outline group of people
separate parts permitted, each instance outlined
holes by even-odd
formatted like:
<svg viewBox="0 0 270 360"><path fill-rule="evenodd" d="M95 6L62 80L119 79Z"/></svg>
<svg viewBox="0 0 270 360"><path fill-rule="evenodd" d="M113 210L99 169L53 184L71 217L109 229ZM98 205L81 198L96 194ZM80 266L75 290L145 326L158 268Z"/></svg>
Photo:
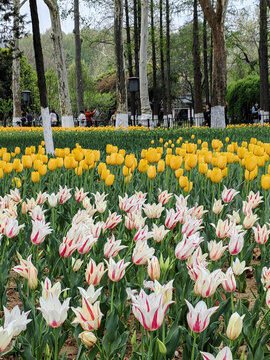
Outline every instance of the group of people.
<svg viewBox="0 0 270 360"><path fill-rule="evenodd" d="M91 113L88 107L85 111L80 111L80 113L77 119L80 127L89 127L93 126L93 118L92 118L95 114L96 113L96 109L94 109Z"/></svg>
<svg viewBox="0 0 270 360"><path fill-rule="evenodd" d="M28 127L35 126L35 125L37 118L35 119L29 111L26 111L26 112L22 114L22 117L20 122L16 123L20 126L24 127ZM49 116L50 122L52 127L56 127L61 125L60 124L59 116L53 108L50 112ZM40 115L38 119L39 125L40 126L42 126L42 116Z"/></svg>

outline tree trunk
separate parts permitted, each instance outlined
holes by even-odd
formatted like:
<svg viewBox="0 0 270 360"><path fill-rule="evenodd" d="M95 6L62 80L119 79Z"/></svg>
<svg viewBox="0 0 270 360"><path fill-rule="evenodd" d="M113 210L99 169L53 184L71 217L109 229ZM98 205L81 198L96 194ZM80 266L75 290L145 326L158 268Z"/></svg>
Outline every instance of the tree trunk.
<svg viewBox="0 0 270 360"><path fill-rule="evenodd" d="M54 155L54 148L52 135L52 131L49 117L49 113L47 96L47 92L45 76L43 55L40 37L39 21L36 0L29 0L30 4L30 8L32 24L33 39L33 43L35 56L36 68L38 81L38 85L40 97L41 111L43 126L46 153Z"/></svg>
<svg viewBox="0 0 270 360"><path fill-rule="evenodd" d="M213 74L212 95L211 100L212 104L211 115L211 127L225 128L225 114L224 109L226 90L227 82L226 59L226 51L224 33L224 23L228 2L228 0L217 0L216 12L211 4L210 0L199 0L201 6L205 16L212 30L213 38Z"/></svg>
<svg viewBox="0 0 270 360"><path fill-rule="evenodd" d="M138 77L139 77L139 37L138 18L138 7L137 0L134 0L133 4L134 10L134 51L135 69L135 76Z"/></svg>
<svg viewBox="0 0 270 360"><path fill-rule="evenodd" d="M260 78L260 97L261 119L261 123L263 124L265 119L269 119L269 83L268 79L269 75L268 70L268 58L267 27L267 7L266 0L260 0L260 33L259 52L259 56Z"/></svg>
<svg viewBox="0 0 270 360"><path fill-rule="evenodd" d="M13 37L14 45L12 63L12 82L13 104L13 119L12 124L16 127L20 123L21 115L21 101L20 78L20 61L19 38L19 18L20 4L20 0L13 0L14 11L13 32Z"/></svg>
<svg viewBox="0 0 270 360"><path fill-rule="evenodd" d="M148 37L148 0L141 0L141 26L140 49L140 60L139 64L140 74L140 90L141 112L141 123L146 127L150 121L152 117L151 113L151 109L149 99L148 85L147 68L147 59Z"/></svg>
<svg viewBox="0 0 270 360"><path fill-rule="evenodd" d="M200 67L201 67L200 55L199 30L198 19L197 4L197 0L194 0L193 7L194 7L193 18L193 61L194 83L194 108L195 126L202 126L203 116L202 91L201 83L202 81L202 76Z"/></svg>
<svg viewBox="0 0 270 360"><path fill-rule="evenodd" d="M78 114L82 111L84 110L84 93L82 75L81 53L81 48L80 27L80 20L79 15L80 17L79 8L79 0L74 0L74 23L75 45L75 56L76 78L76 83L77 105L77 110Z"/></svg>
<svg viewBox="0 0 270 360"><path fill-rule="evenodd" d="M128 67L129 77L133 77L133 64L132 53L131 36L130 32L129 13L129 7L128 0L125 0L125 5L126 25L126 32L127 40L126 38L128 57ZM136 93L132 92L130 94L131 115L131 124L132 122L135 126L135 110L136 112L135 101L136 101L135 94Z"/></svg>
<svg viewBox="0 0 270 360"><path fill-rule="evenodd" d="M127 51L128 63L128 67L129 77L132 77L133 75L133 69L132 58L131 39L130 31L129 16L129 9L128 0L125 0L125 8L126 26L126 37Z"/></svg>
<svg viewBox="0 0 270 360"><path fill-rule="evenodd" d="M117 106L116 123L116 127L121 127L127 128L128 126L127 95L126 77L125 70L124 50L123 29L123 9L122 0L114 0L114 37L115 47L116 69L116 98Z"/></svg>
<svg viewBox="0 0 270 360"><path fill-rule="evenodd" d="M155 33L154 12L154 0L151 0L151 34L152 54L152 63L153 89L153 98L152 102L153 110L154 122L156 125L157 121L158 110L157 91L157 74L156 53L156 44Z"/></svg>
<svg viewBox="0 0 270 360"><path fill-rule="evenodd" d="M135 72L135 76L139 78L139 54L140 34L140 25L139 27L140 21L140 10L139 12L140 4L140 0L134 0L133 3L134 26L134 52ZM135 99L135 106L137 109L137 114L141 114L140 101L140 97L139 92L134 95Z"/></svg>
<svg viewBox="0 0 270 360"><path fill-rule="evenodd" d="M161 79L161 95L163 107L163 116L168 114L167 113L166 99L165 95L166 93L165 76L164 56L164 41L163 22L163 0L160 0L159 6L160 14L160 59Z"/></svg>
<svg viewBox="0 0 270 360"><path fill-rule="evenodd" d="M166 95L167 111L169 119L172 118L171 97L171 74L170 53L170 11L169 0L166 0L166 80L167 84L166 89Z"/></svg>
<svg viewBox="0 0 270 360"><path fill-rule="evenodd" d="M205 95L206 103L208 103L210 102L209 95L209 86L208 67L208 52L207 33L207 24L205 16L204 15L203 28L203 50L204 68L204 81Z"/></svg>
<svg viewBox="0 0 270 360"><path fill-rule="evenodd" d="M67 71L65 61L65 55L63 45L63 41L60 18L59 8L56 0L44 0L49 9L51 21L52 31L51 37L53 42L54 52L55 58L58 83L59 97L61 110L62 126L65 127L74 127L73 117L70 99L68 83Z"/></svg>

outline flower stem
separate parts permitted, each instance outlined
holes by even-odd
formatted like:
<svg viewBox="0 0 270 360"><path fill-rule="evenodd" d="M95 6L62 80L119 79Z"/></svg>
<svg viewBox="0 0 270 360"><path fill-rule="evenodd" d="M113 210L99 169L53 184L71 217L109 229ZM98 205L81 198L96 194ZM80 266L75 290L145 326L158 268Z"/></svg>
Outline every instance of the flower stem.
<svg viewBox="0 0 270 360"><path fill-rule="evenodd" d="M55 332L54 336L55 340L54 338L55 342L55 349L54 358L57 359L58 359L59 350L58 347L58 328L54 328L54 334Z"/></svg>
<svg viewBox="0 0 270 360"><path fill-rule="evenodd" d="M195 350L197 335L197 333L194 333L193 347L192 348L191 360L194 360Z"/></svg>
<svg viewBox="0 0 270 360"><path fill-rule="evenodd" d="M231 301L232 313L236 312L235 311L234 302L234 297L232 292L230 293Z"/></svg>
<svg viewBox="0 0 270 360"><path fill-rule="evenodd" d="M154 332L150 331L150 340L148 348L148 355L147 360L149 360L153 357L151 356L152 354L152 347L153 337L153 333Z"/></svg>
<svg viewBox="0 0 270 360"><path fill-rule="evenodd" d="M111 309L110 310L112 314L113 309L114 291L115 283L114 281L112 285L111 300Z"/></svg>

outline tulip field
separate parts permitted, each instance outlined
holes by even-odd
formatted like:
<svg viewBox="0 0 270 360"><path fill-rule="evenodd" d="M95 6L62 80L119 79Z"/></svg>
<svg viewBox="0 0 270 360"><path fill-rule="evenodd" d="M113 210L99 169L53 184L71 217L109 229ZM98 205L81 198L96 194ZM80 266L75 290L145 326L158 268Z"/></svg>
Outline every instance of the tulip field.
<svg viewBox="0 0 270 360"><path fill-rule="evenodd" d="M0 357L4 359L48 360L52 359L153 360L178 359L189 360L270 360L270 203L270 127L247 127L230 127L225 130L199 129L163 130L132 129L128 132L97 129L84 132L78 129L54 131L55 157L45 155L45 145L40 130L31 129L26 131L0 129L0 258L0 302L1 316L0 339Z"/></svg>

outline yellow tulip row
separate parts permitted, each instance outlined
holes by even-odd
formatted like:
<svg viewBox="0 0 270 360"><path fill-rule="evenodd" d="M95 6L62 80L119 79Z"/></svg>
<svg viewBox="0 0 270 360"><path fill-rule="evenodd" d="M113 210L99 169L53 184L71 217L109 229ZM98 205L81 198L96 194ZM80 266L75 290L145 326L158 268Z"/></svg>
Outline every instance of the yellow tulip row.
<svg viewBox="0 0 270 360"><path fill-rule="evenodd" d="M248 143L243 141L240 147L236 142L229 143L229 138L226 138L226 151L220 151L225 146L220 140L214 139L211 144L212 150L207 142L203 142L199 139L196 143L186 141L180 145L183 139L181 137L176 140L175 144L170 140L163 144L163 138L158 139L161 146L142 149L140 159L133 154L126 154L125 149L119 149L111 144L106 145L106 162L99 162L98 172L105 184L109 186L113 184L115 177L108 166L122 166L122 173L125 179L125 183L129 183L136 168L141 174L146 172L149 179L155 179L158 173L162 173L169 168L173 171L181 187L188 193L193 187L189 174L196 166L200 174L204 175L214 183L218 183L228 175L228 164L237 163L244 168L244 174L246 181L252 181L258 176L258 168L265 166L269 161L270 153L270 144L261 142L254 138ZM99 150L83 149L78 143L74 149L66 148L55 148L55 158L49 158L45 154L44 141L38 146L37 153L35 146L25 148L25 154L18 158L22 151L18 146L10 154L5 147L0 149L0 178L14 170L20 174L24 168L32 170L32 182L39 182L39 176L44 176L48 171L54 171L58 168L74 169L76 175L80 176L83 171L95 168L100 159L101 154ZM268 165L267 173L261 176L261 186L266 190L270 188L270 165ZM196 136L192 135L192 140ZM152 139L151 144L155 144Z"/></svg>

